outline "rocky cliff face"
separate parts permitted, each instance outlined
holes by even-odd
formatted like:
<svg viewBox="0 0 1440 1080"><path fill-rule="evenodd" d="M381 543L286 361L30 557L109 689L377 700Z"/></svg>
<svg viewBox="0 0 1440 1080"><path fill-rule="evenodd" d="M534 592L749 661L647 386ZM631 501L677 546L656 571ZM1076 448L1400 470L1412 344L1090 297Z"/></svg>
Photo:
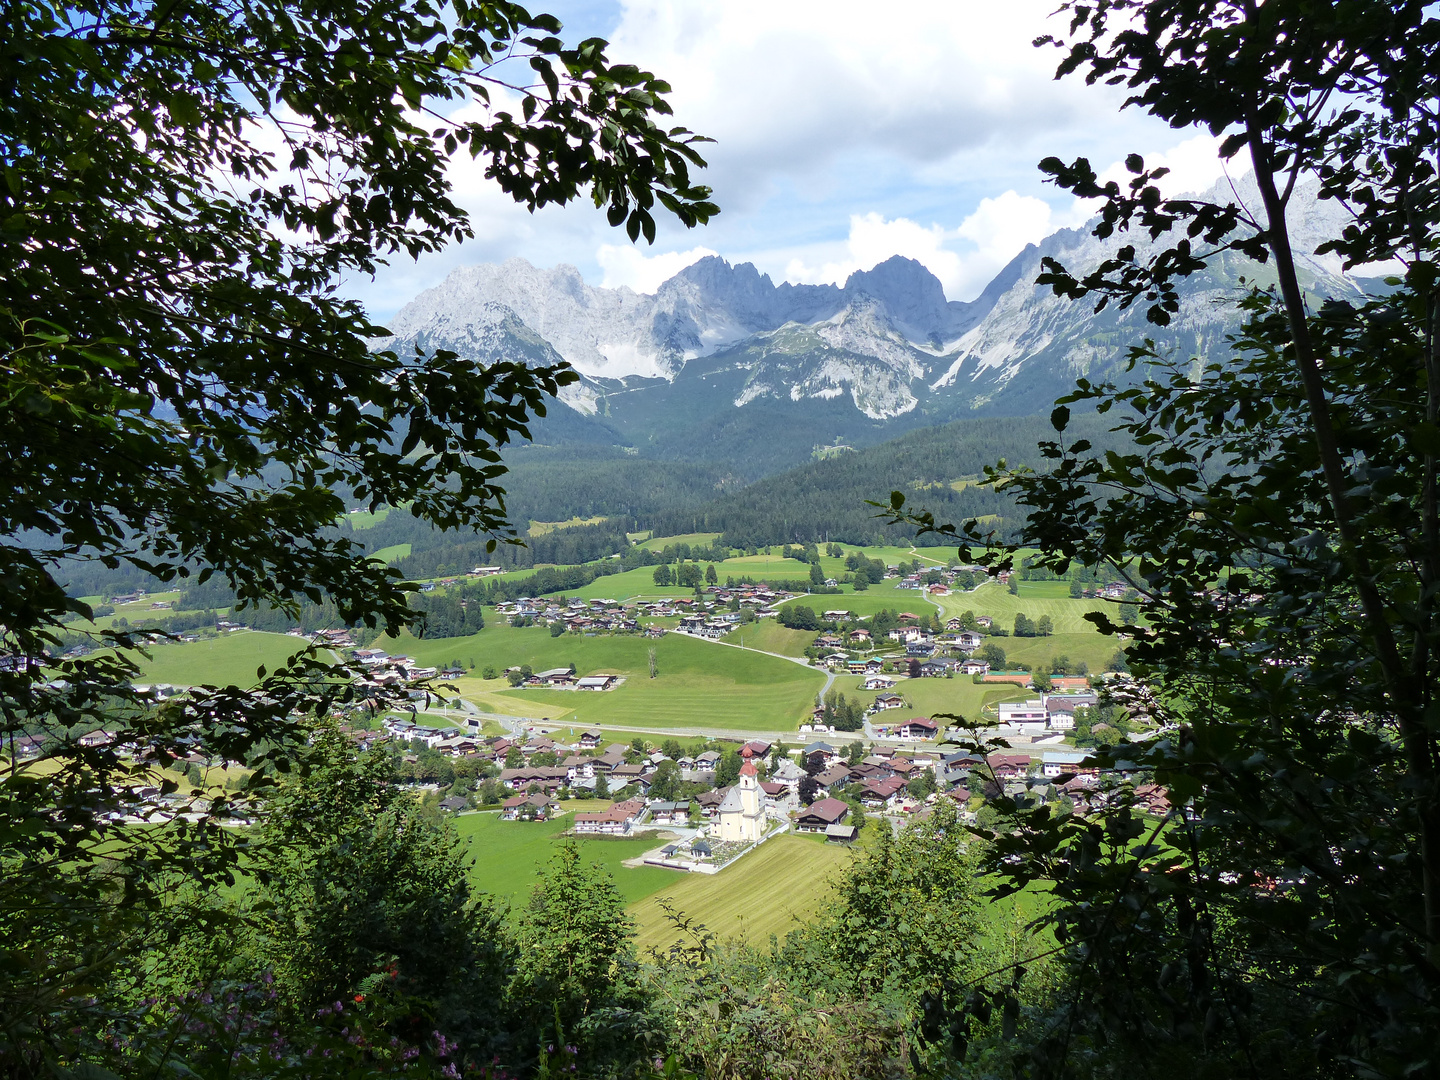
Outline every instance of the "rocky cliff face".
<svg viewBox="0 0 1440 1080"><path fill-rule="evenodd" d="M561 397L573 410L613 429L617 441L641 447L686 435L693 440L727 429L755 438L760 417L739 420L734 413L764 407L764 424L788 423L796 446L814 425L817 438L833 438L848 410L869 441L912 427L969 414L1020 415L1044 411L1082 375L1093 379L1119 371L1131 346L1149 336L1183 363L1192 356L1218 357L1237 324L1230 304L1243 278L1264 283L1269 269L1230 257L1184 284L1182 311L1164 331L1147 324L1142 307L1094 313L1089 305L1057 298L1033 284L1047 255L1082 273L1133 237L1098 241L1085 229L1063 230L1020 253L973 303L947 301L938 280L917 262L896 256L837 285L778 285L752 266L710 257L688 266L651 295L587 286L572 266L539 270L523 260L462 268L406 306L392 323L391 347L447 348L480 361L509 358L537 364L566 359L585 377ZM1344 226L1343 210L1300 191L1291 214L1297 249L1309 251ZM1353 295L1356 291L1333 258L1304 258L1303 283L1317 295ZM1215 200L1255 199L1254 190L1226 185L1206 194Z"/></svg>

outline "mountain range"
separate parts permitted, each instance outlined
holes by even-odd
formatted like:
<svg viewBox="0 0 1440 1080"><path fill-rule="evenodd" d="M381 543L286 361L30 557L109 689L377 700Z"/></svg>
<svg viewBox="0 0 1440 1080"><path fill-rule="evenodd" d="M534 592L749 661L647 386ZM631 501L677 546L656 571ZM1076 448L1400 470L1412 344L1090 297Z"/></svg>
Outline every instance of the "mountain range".
<svg viewBox="0 0 1440 1080"><path fill-rule="evenodd" d="M850 276L843 286L776 284L752 265L709 256L683 269L651 294L589 286L573 266L538 269L522 259L455 269L442 284L417 296L397 314L381 347L448 349L480 362L507 359L539 364L568 360L582 376L535 429L537 443L606 445L648 458L727 463L742 481L766 475L834 447L873 445L914 429L970 416L1022 416L1045 412L1077 379L1120 375L1130 346L1148 337L1180 360L1217 357L1238 324L1232 304L1242 279L1266 282L1269 268L1230 256L1183 284L1181 311L1166 329L1147 324L1142 304L1125 311L1065 300L1034 284L1047 255L1082 273L1134 236L1097 240L1087 227L1061 230L1021 251L972 302L947 300L939 280L918 262L898 256ZM1343 210L1301 187L1294 196L1290 221L1296 250L1309 252L1344 227ZM1316 296L1355 296L1363 284L1343 275L1334 257L1301 258L1302 282ZM1228 183L1204 194L1215 201L1257 198L1242 181L1233 191Z"/></svg>

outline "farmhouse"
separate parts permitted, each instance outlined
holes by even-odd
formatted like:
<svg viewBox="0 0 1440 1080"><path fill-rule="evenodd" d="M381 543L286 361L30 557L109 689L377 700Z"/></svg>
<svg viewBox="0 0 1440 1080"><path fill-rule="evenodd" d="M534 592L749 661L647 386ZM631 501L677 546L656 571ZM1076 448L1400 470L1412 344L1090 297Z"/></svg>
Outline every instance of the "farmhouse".
<svg viewBox="0 0 1440 1080"><path fill-rule="evenodd" d="M873 708L879 711L904 707L904 699L902 695L897 693L882 693L876 697Z"/></svg>
<svg viewBox="0 0 1440 1080"><path fill-rule="evenodd" d="M972 658L963 661L959 667L959 671L965 675L986 675L989 671L989 666L988 662Z"/></svg>
<svg viewBox="0 0 1440 1080"><path fill-rule="evenodd" d="M1030 763L1029 757L1021 754L992 753L985 759L997 780L1022 779L1028 774Z"/></svg>
<svg viewBox="0 0 1440 1080"><path fill-rule="evenodd" d="M554 804L546 796L538 795L517 795L505 800L501 804L501 816L503 820L545 820Z"/></svg>
<svg viewBox="0 0 1440 1080"><path fill-rule="evenodd" d="M797 818L796 825L797 831L824 832L832 825L842 823L849 812L848 804L836 799L826 798L801 811Z"/></svg>
<svg viewBox="0 0 1440 1080"><path fill-rule="evenodd" d="M574 685L574 676L569 668L556 668L532 674L526 681L526 686L547 687L569 687Z"/></svg>
<svg viewBox="0 0 1440 1080"><path fill-rule="evenodd" d="M645 809L644 802L632 801L613 804L607 811L589 814L576 814L572 830L577 833L590 833L623 834L629 831Z"/></svg>
<svg viewBox="0 0 1440 1080"><path fill-rule="evenodd" d="M910 739L933 739L938 732L938 723L926 718L913 718L898 726L896 730L896 735L901 738Z"/></svg>
<svg viewBox="0 0 1440 1080"><path fill-rule="evenodd" d="M858 835L858 829L855 825L833 824L825 828L826 842L832 842L848 844L854 842Z"/></svg>
<svg viewBox="0 0 1440 1080"><path fill-rule="evenodd" d="M596 730L582 732L579 738L579 749L594 749L598 748L602 738L602 733Z"/></svg>
<svg viewBox="0 0 1440 1080"><path fill-rule="evenodd" d="M905 789L906 780L898 775L885 779L865 781L861 796L862 804L873 807L893 807Z"/></svg>
<svg viewBox="0 0 1440 1080"><path fill-rule="evenodd" d="M890 690L895 684L895 680L887 676L881 675L868 675L863 684L863 688L867 690Z"/></svg>
<svg viewBox="0 0 1440 1080"><path fill-rule="evenodd" d="M815 775L814 778L817 784L829 791L847 784L850 778L850 769L844 765L834 765Z"/></svg>
<svg viewBox="0 0 1440 1080"><path fill-rule="evenodd" d="M652 823L660 825L684 825L688 822L690 806L689 802L656 801L649 804L649 812Z"/></svg>
<svg viewBox="0 0 1440 1080"><path fill-rule="evenodd" d="M1090 779L1098 778L1099 770L1096 765L1082 765L1091 756L1085 751L1071 751L1047 750L1042 754L1041 775L1046 778L1052 779L1067 775Z"/></svg>
<svg viewBox="0 0 1440 1080"><path fill-rule="evenodd" d="M607 691L613 689L619 682L619 676L611 674L599 674L580 678L576 683L577 690L586 691Z"/></svg>

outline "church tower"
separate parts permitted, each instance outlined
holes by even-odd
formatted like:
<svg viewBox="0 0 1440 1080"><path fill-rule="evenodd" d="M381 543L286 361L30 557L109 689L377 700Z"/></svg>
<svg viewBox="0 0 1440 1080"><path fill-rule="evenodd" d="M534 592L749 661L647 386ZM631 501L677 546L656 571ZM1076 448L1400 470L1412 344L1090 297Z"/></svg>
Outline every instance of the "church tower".
<svg viewBox="0 0 1440 1080"><path fill-rule="evenodd" d="M719 838L723 841L756 843L764 834L765 815L757 768L751 759L752 752L748 746L742 751L744 759L737 784L731 787L719 808Z"/></svg>

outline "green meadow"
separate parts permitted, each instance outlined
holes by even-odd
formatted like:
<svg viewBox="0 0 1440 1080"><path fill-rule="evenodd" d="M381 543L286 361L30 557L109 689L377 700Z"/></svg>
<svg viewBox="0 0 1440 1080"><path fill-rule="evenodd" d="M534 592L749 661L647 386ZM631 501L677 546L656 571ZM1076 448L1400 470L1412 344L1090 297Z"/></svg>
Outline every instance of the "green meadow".
<svg viewBox="0 0 1440 1080"><path fill-rule="evenodd" d="M574 664L579 674L611 673L625 676L626 682L615 690L597 693L559 690L485 689L485 701L498 711L594 726L651 728L715 727L754 731L793 731L808 715L825 678L820 672L775 657L675 634L656 640L630 636L551 636L545 627L516 628L498 624L468 638L425 640L406 635L397 640L384 639L378 644L389 651L407 653L426 665L447 663L453 657L474 658L479 669L492 665L497 669L528 664L534 671ZM656 650L658 678L649 678L649 649ZM509 708L510 703L534 705L532 709Z"/></svg>
<svg viewBox="0 0 1440 1080"><path fill-rule="evenodd" d="M747 648L795 657L803 657L806 649L814 641L815 633L783 627L775 618L767 618L739 627L720 640Z"/></svg>
<svg viewBox="0 0 1440 1080"><path fill-rule="evenodd" d="M849 698L857 698L869 706L881 692L901 693L906 699L909 707L880 713L870 718L875 726L889 726L915 716L933 716L939 713L958 714L973 720L982 718L984 708L992 710L987 719L994 720L993 707L1001 701L1024 700L1035 693L1011 684L976 684L970 677L958 676L952 679L940 678L897 679L893 691L867 691L862 688L864 679L854 676L841 676L836 679L835 686Z"/></svg>
<svg viewBox="0 0 1440 1080"><path fill-rule="evenodd" d="M663 953L680 938L656 901L667 898L677 910L689 915L720 937L744 936L759 944L773 934L781 937L822 909L834 875L856 855L850 848L826 843L818 836L788 834L771 839L716 875L686 874L646 894L628 909L637 925L636 945L643 956L653 949Z"/></svg>
<svg viewBox="0 0 1440 1080"><path fill-rule="evenodd" d="M308 643L302 639L284 635L237 629L223 636L187 643L151 646L151 659L137 658L141 671L139 681L187 685L232 685L248 687L257 683L257 668L263 665L268 672L273 672L292 656L307 647Z"/></svg>
<svg viewBox="0 0 1440 1080"><path fill-rule="evenodd" d="M639 541L636 546L649 550L658 551L668 546L684 544L694 547L709 547L720 537L721 533L693 533L661 537L653 537Z"/></svg>
<svg viewBox="0 0 1440 1080"><path fill-rule="evenodd" d="M545 870L576 810L591 811L610 804L577 801L564 804L568 812L549 822L509 822L501 820L499 812L482 812L459 815L454 824L474 860L470 871L471 881L478 889L509 903L513 909L524 908L539 873ZM625 839L589 838L575 840L585 862L600 865L611 874L624 901L634 903L672 885L684 873L655 867L626 867L621 864L661 845L658 839Z"/></svg>
<svg viewBox="0 0 1440 1080"><path fill-rule="evenodd" d="M371 558L384 563L392 563L407 557L411 554L412 546L410 542L382 547L371 554Z"/></svg>

